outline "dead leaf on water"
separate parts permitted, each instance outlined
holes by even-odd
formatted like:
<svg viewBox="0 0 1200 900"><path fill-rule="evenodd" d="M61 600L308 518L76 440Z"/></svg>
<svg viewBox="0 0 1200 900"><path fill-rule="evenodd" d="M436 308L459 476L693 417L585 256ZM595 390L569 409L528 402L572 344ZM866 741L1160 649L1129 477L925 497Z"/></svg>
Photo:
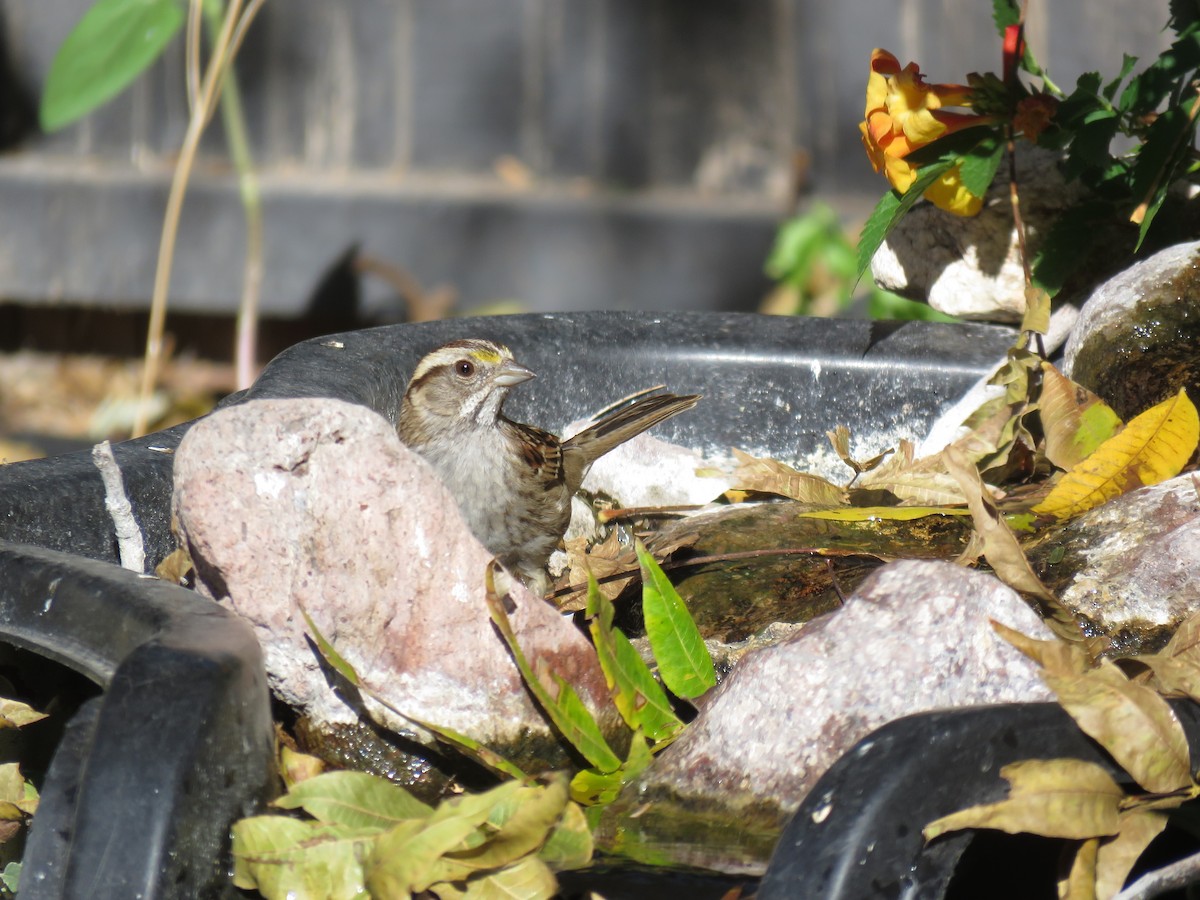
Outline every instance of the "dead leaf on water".
<svg viewBox="0 0 1200 900"><path fill-rule="evenodd" d="M775 459L755 457L735 448L731 451L738 465L731 477L732 489L773 494L802 502L823 506L836 506L845 504L845 490L820 477L799 471Z"/></svg>

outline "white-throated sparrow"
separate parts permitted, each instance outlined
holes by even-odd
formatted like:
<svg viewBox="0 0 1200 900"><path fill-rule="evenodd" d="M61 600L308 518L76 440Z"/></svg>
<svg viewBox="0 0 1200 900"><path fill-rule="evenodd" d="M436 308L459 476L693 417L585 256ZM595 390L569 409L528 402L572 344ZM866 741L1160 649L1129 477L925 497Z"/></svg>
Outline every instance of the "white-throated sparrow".
<svg viewBox="0 0 1200 900"><path fill-rule="evenodd" d="M612 413L565 441L533 426L513 422L501 412L509 388L536 377L531 370L516 362L506 346L482 339L452 341L426 355L417 365L404 395L397 430L402 441L429 461L455 497L468 526L503 566L531 587L544 594L549 582L544 566L569 525L571 501L594 460L657 423L694 406L700 395L653 394Z"/></svg>

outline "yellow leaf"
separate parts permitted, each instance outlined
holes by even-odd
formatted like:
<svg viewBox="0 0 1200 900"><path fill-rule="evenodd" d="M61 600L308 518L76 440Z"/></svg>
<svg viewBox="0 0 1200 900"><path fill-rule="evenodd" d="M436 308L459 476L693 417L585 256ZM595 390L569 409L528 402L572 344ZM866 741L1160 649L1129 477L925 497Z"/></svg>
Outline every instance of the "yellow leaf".
<svg viewBox="0 0 1200 900"><path fill-rule="evenodd" d="M1146 790L1157 793L1169 793L1191 784L1189 747L1185 733L1174 712L1163 698L1149 687L1129 681L1111 661L1105 659L1098 668L1082 674L1070 676L1045 675L1044 680L1056 694L1060 703L1084 732L1101 744L1118 763Z"/></svg>
<svg viewBox="0 0 1200 900"><path fill-rule="evenodd" d="M1124 493L1142 486L1155 484L1178 474L1195 450L1200 437L1200 417L1182 388L1176 396L1144 412L1131 421L1122 432L1106 441L1090 456L1069 471L1042 502L1032 510L1035 514L1062 519L1078 515Z"/></svg>
<svg viewBox="0 0 1200 900"><path fill-rule="evenodd" d="M1065 879L1060 879L1058 893L1060 900L1097 900L1096 889L1096 865L1100 842L1100 838L1089 838L1080 845L1073 859L1068 873Z"/></svg>
<svg viewBox="0 0 1200 900"><path fill-rule="evenodd" d="M839 521L908 521L936 515L959 516L971 515L968 510L960 508L917 506L871 506L869 507L839 507L834 509L814 510L798 513L798 518L808 518Z"/></svg>
<svg viewBox="0 0 1200 900"><path fill-rule="evenodd" d="M1045 456L1054 466L1068 471L1091 455L1102 443L1115 435L1123 424L1115 412L1097 396L1064 376L1050 362L1042 362L1042 388L1039 401L1041 419L1045 436Z"/></svg>
<svg viewBox="0 0 1200 900"><path fill-rule="evenodd" d="M1134 809L1122 813L1120 819L1120 831L1116 837L1099 845L1095 868L1095 882L1096 896L1106 898L1112 897L1120 891L1134 865L1153 839L1163 831L1167 823L1167 816L1159 812Z"/></svg>
<svg viewBox="0 0 1200 900"><path fill-rule="evenodd" d="M1004 766L999 773L1010 785L1009 797L996 803L975 806L936 820L922 831L927 841L945 832L967 828L989 828L1011 833L1028 833L1079 840L1115 834L1119 828L1119 810L1125 792L1101 765L1074 759L1027 760Z"/></svg>

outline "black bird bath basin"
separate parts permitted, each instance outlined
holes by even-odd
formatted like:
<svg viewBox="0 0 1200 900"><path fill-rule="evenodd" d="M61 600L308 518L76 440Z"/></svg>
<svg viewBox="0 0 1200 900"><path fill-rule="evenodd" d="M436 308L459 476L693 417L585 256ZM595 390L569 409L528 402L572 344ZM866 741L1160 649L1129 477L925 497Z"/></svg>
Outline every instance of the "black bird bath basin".
<svg viewBox="0 0 1200 900"><path fill-rule="evenodd" d="M261 658L248 628L216 605L182 589L118 569L116 544L99 474L87 452L0 467L0 639L79 671L102 688L72 719L51 763L25 856L21 896L110 898L236 896L226 877L229 825L262 805L272 790L271 726ZM554 430L638 389L661 382L674 392L704 394L699 407L658 427L661 437L722 456L731 447L790 460L807 458L827 447L825 431L841 423L874 453L903 437L917 437L1005 354L1013 332L992 326L819 320L735 314L582 313L450 320L333 335L294 346L273 360L250 390L227 400L324 396L360 403L395 421L408 374L423 353L454 337L483 336L504 342L540 377L509 397L510 416ZM873 896L848 872L891 810L862 803L839 810L837 835L815 827L807 805L786 833L764 882L762 896ZM169 529L172 452L188 425L114 447L152 568L174 548ZM1053 733L1073 735L1068 722L1043 708L1016 708L916 717L891 726L913 748L950 728L966 744L1024 716L1049 717ZM874 857L873 884L918 886L885 896L939 896L948 879L920 873L954 866L961 851L924 853L919 842L901 842ZM800 862L816 858L838 876L810 894L815 881L797 881ZM964 775L959 807L1001 784L993 769L985 787ZM842 792L858 775L841 762L830 775Z"/></svg>

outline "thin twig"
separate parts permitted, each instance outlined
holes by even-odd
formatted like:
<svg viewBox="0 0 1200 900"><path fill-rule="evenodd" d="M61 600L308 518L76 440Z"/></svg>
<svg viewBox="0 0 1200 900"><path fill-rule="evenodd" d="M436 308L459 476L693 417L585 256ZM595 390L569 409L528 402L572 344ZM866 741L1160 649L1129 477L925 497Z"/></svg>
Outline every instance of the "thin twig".
<svg viewBox="0 0 1200 900"><path fill-rule="evenodd" d="M1200 854L1195 854L1150 872L1140 877L1131 885L1116 895L1112 900L1147 900L1172 890L1188 887L1200 880Z"/></svg>
<svg viewBox="0 0 1200 900"><path fill-rule="evenodd" d="M228 75L222 80L220 105L228 147L238 178L239 193L246 225L246 237L241 298L237 317L234 354L237 390L249 388L257 374L256 354L258 318L263 272L263 219L260 193L247 133L245 115L237 79L232 64L238 41L235 31L229 56ZM220 20L215 12L206 19L213 38L219 32ZM256 12L252 5L242 17L243 22Z"/></svg>
<svg viewBox="0 0 1200 900"><path fill-rule="evenodd" d="M113 522L121 567L143 575L145 571L145 556L143 536L133 515L132 508L125 490L122 474L109 441L105 440L93 447L92 458L100 474L105 490L105 506Z"/></svg>
<svg viewBox="0 0 1200 900"><path fill-rule="evenodd" d="M146 433L150 397L157 382L162 356L167 301L174 254L183 202L203 131L212 115L225 72L231 65L235 34L244 35L248 19L262 7L262 0L253 1L245 17L241 16L243 0L229 0L201 85L198 104L192 111L170 187L161 236L152 296L143 370L133 432L133 437Z"/></svg>
<svg viewBox="0 0 1200 900"><path fill-rule="evenodd" d="M193 114L200 105L200 52L201 48L200 33L204 0L192 0L189 4L185 48L185 69L186 87L189 115Z"/></svg>

